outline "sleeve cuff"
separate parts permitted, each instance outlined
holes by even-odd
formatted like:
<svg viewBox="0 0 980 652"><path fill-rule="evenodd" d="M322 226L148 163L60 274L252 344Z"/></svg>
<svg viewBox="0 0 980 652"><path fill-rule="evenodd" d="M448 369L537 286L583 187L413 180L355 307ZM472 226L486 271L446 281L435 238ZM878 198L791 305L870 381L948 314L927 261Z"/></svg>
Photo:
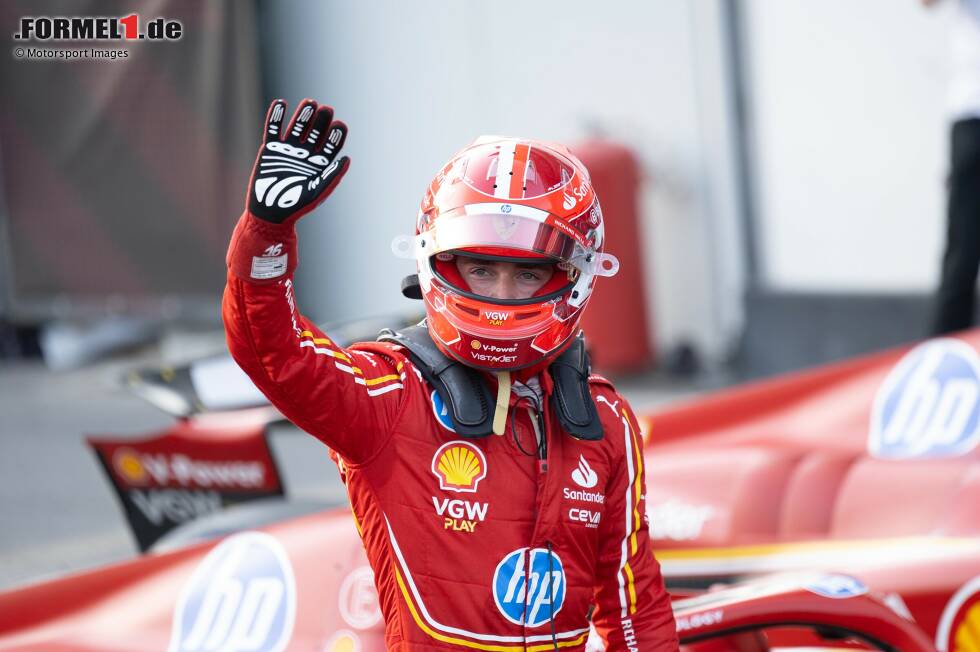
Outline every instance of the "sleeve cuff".
<svg viewBox="0 0 980 652"><path fill-rule="evenodd" d="M259 219L246 210L242 215L235 228L227 254L226 261L230 272L240 279L255 283L274 283L287 276L291 276L298 263L295 223L276 224Z"/></svg>

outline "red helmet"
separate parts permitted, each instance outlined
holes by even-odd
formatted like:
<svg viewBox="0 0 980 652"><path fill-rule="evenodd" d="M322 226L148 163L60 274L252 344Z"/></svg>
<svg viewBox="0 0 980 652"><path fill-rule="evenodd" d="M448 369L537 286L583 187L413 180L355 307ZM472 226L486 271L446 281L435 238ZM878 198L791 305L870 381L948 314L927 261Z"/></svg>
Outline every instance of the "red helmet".
<svg viewBox="0 0 980 652"><path fill-rule="evenodd" d="M435 342L446 354L471 367L492 371L521 369L546 360L563 350L572 340L597 276L612 276L619 269L616 257L603 253L603 217L586 168L563 145L525 139L483 136L453 156L429 185L421 205L414 238L401 237L392 245L397 253L416 258L421 295L426 307L428 329ZM457 253L515 262L552 262L557 264L556 274L532 297L527 299L497 299L473 293L451 262Z"/></svg>

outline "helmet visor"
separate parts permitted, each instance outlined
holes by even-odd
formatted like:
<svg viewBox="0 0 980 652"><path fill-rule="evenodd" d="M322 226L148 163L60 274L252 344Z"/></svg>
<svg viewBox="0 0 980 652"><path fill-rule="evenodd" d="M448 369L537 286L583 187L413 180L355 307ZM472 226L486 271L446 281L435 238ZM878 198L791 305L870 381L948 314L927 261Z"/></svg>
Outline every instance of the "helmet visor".
<svg viewBox="0 0 980 652"><path fill-rule="evenodd" d="M560 261L570 261L579 246L575 239L544 221L548 214L540 210L541 215L524 215L513 212L487 213L461 213L457 215L443 215L420 239L430 241L419 243L429 256L439 253L477 247L488 247L527 252L536 256L543 256Z"/></svg>

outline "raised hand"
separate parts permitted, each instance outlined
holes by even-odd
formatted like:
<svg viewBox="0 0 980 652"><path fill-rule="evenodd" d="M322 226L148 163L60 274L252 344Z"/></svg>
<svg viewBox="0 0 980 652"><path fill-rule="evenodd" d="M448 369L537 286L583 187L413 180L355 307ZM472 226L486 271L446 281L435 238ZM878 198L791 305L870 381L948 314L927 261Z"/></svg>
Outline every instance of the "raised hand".
<svg viewBox="0 0 980 652"><path fill-rule="evenodd" d="M343 122L333 120L333 109L327 106L318 106L314 100L306 99L298 106L286 131L282 129L287 106L285 101L277 100L272 103L267 114L263 143L255 163L249 185L247 203L248 211L259 219L278 224L295 220L313 209L329 195L348 169L350 162L348 157L336 157L346 141L347 127Z"/></svg>

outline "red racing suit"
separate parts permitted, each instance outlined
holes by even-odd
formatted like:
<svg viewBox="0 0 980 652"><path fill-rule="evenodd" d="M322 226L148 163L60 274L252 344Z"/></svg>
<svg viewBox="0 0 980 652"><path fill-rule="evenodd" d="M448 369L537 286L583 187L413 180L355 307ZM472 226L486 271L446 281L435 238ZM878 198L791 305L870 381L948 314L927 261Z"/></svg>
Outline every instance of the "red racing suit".
<svg viewBox="0 0 980 652"><path fill-rule="evenodd" d="M467 440L455 434L438 395L426 383L401 346L385 343L364 343L341 349L297 311L292 279L296 251L294 227L264 223L246 212L236 229L228 255L229 273L222 306L229 349L237 362L276 407L294 423L329 446L339 466L376 581L389 650L518 650L584 649L590 618L610 650L677 651L678 644L670 601L650 545L645 512L643 446L632 410L606 379L592 375L589 385L606 435L599 441L580 441L562 431L550 409L542 410L543 435L548 443L546 465L524 451L535 450L534 411L511 395L513 413L504 435ZM287 272L278 278L258 281L249 278L256 259L273 254L288 256ZM545 406L552 387L549 373L540 374Z"/></svg>

